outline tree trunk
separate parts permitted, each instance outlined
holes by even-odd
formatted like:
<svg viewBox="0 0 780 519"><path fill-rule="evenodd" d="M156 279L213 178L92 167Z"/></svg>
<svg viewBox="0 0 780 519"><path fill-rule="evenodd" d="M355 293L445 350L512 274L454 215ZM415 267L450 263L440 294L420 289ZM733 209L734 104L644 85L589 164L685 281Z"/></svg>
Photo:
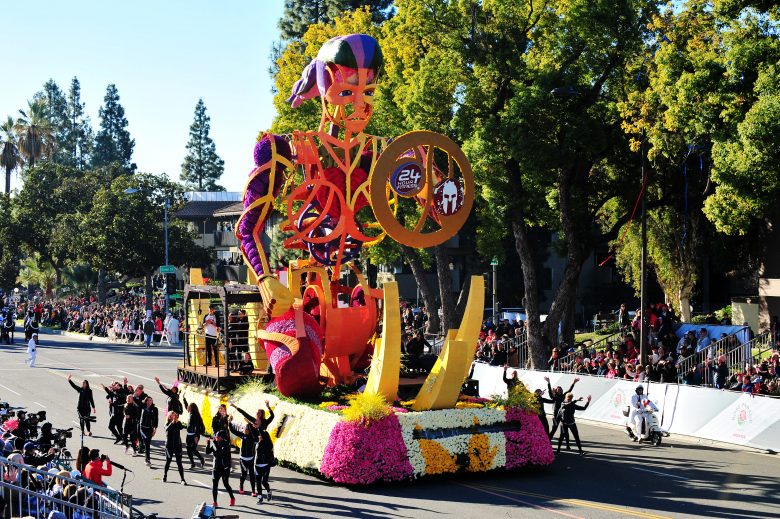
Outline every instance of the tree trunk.
<svg viewBox="0 0 780 519"><path fill-rule="evenodd" d="M106 303L106 285L105 281L106 274L106 270L101 267L98 271L97 289L98 295L98 300L101 305Z"/></svg>
<svg viewBox="0 0 780 519"><path fill-rule="evenodd" d="M442 245L434 247L434 251L438 282L442 313L442 331L446 334L448 330L455 328L454 324L455 312L455 304L452 289L452 273L449 267L450 260L444 247Z"/></svg>
<svg viewBox="0 0 780 519"><path fill-rule="evenodd" d="M440 322L438 314L438 306L434 295L428 283L422 263L416 249L401 245L403 255L412 270L412 274L420 291L424 304L428 311L428 320L426 332L432 334L437 333L440 329Z"/></svg>
<svg viewBox="0 0 780 519"><path fill-rule="evenodd" d="M687 323L691 321L691 317L690 300L692 293L692 289L689 287L683 287L679 292L680 316L682 322Z"/></svg>
<svg viewBox="0 0 780 519"><path fill-rule="evenodd" d="M146 306L146 310L151 310L153 306L153 294L152 275L151 271L145 275L145 290Z"/></svg>
<svg viewBox="0 0 780 519"><path fill-rule="evenodd" d="M568 298L561 322L561 326L560 341L564 342L570 347L574 346L575 338L576 304L576 288L569 293Z"/></svg>
<svg viewBox="0 0 780 519"><path fill-rule="evenodd" d="M531 369L546 369L550 351L542 339L542 327L540 321L538 294L538 274L528 233L522 212L513 213L511 220L512 230L515 241L515 248L520 259L524 285L524 305L526 312L526 326Z"/></svg>
<svg viewBox="0 0 780 519"><path fill-rule="evenodd" d="M11 169L6 169L6 172L5 193L10 196L11 175Z"/></svg>

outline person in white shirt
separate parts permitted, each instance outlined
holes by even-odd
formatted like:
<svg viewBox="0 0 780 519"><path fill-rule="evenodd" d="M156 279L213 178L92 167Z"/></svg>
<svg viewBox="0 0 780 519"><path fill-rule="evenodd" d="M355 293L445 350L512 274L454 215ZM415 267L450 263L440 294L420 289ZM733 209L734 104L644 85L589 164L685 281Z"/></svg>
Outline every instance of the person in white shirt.
<svg viewBox="0 0 780 519"><path fill-rule="evenodd" d="M217 342L217 337L219 332L219 328L217 325L217 319L215 313L215 309L212 305L209 309L209 313L204 317L203 324L205 336L206 362L207 366L211 364L212 352L213 350L214 360L214 366L217 367L219 363L219 354Z"/></svg>
<svg viewBox="0 0 780 519"><path fill-rule="evenodd" d="M34 332L31 338L28 343L27 350L27 354L28 356L25 362L30 368L35 367L36 353L37 346L38 342L38 334Z"/></svg>
<svg viewBox="0 0 780 519"><path fill-rule="evenodd" d="M659 411L656 405L644 395L644 390L642 385L638 385L636 389L635 395L632 396L630 414L629 412L628 423L634 425L634 434L631 438L635 441L637 441L641 438L642 424L643 420L644 420L645 408L648 407L655 411Z"/></svg>

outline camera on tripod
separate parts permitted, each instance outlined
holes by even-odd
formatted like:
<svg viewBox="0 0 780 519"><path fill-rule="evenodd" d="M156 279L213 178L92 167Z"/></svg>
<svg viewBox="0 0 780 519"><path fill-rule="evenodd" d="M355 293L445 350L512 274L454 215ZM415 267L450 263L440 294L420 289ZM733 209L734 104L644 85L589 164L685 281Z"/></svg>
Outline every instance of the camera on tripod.
<svg viewBox="0 0 780 519"><path fill-rule="evenodd" d="M54 434L54 438L53 445L60 449L64 449L66 446L67 439L72 438L72 428L67 429L55 429Z"/></svg>

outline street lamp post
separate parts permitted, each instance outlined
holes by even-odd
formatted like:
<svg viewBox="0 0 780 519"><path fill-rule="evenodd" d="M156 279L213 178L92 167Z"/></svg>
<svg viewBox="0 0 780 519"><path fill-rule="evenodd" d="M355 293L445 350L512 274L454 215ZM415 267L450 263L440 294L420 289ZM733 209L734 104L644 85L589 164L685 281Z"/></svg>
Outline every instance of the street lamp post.
<svg viewBox="0 0 780 519"><path fill-rule="evenodd" d="M498 324L498 312L497 289L497 273L498 259L494 257L491 262L492 270L492 298L493 318L493 322L496 327Z"/></svg>

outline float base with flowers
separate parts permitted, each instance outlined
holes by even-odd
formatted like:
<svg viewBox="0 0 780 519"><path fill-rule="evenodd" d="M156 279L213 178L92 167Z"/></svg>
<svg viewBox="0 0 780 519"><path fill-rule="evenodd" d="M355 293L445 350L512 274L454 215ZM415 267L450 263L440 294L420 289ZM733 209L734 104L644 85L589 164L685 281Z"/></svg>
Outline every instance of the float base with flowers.
<svg viewBox="0 0 780 519"><path fill-rule="evenodd" d="M388 405L381 396L364 393L344 398L346 405L333 401L316 404L299 402L283 397L259 384L251 383L228 395L222 395L184 384L179 387L187 401L198 403L208 432L212 416L220 404L228 404L228 413L240 418L233 405L252 413L270 403L275 416L268 430L274 442L275 456L282 465L348 485L366 485L378 482L408 481L428 476L498 470L512 470L524 467L550 465L554 458L550 442L534 410L483 399L461 397L455 408L419 412Z"/></svg>

